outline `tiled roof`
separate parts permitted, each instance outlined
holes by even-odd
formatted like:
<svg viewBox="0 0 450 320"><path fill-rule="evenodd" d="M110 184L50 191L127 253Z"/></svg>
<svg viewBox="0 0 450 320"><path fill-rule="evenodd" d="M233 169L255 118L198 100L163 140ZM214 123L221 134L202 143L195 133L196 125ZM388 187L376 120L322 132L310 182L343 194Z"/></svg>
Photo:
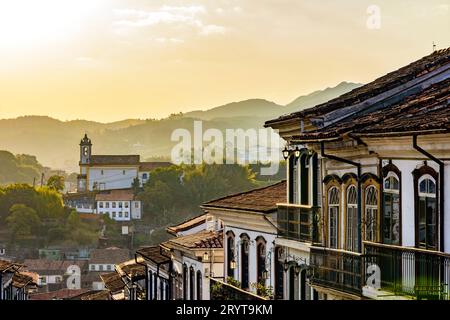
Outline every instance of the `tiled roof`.
<svg viewBox="0 0 450 320"><path fill-rule="evenodd" d="M137 254L141 255L144 259L149 260L157 264L162 264L167 263L171 261L169 257L166 256L161 253L161 248L158 246L151 246L153 247L148 247L142 248L136 251Z"/></svg>
<svg viewBox="0 0 450 320"><path fill-rule="evenodd" d="M157 168L168 167L172 165L172 163L168 162L140 162L140 165L139 170L142 171L149 171L153 170Z"/></svg>
<svg viewBox="0 0 450 320"><path fill-rule="evenodd" d="M109 190L101 191L96 195L95 200L98 201L133 201L134 199L134 193L132 189L117 189L113 190Z"/></svg>
<svg viewBox="0 0 450 320"><path fill-rule="evenodd" d="M140 161L140 156L138 155L92 155L90 161L90 165L139 165Z"/></svg>
<svg viewBox="0 0 450 320"><path fill-rule="evenodd" d="M164 246L171 247L175 244L186 248L193 249L198 249L205 248L209 249L218 248L223 248L223 231L211 231L205 230L197 233L179 237L172 239L168 241L163 244Z"/></svg>
<svg viewBox="0 0 450 320"><path fill-rule="evenodd" d="M314 140L334 138L346 133L351 133L357 135L367 135L374 134L379 135L402 134L406 134L425 132L437 133L442 132L450 132L450 109L449 105L450 97L450 78L433 85L426 89L407 97L402 101L389 107L362 115L356 115L350 118L327 127L323 129L305 133L293 138L299 140Z"/></svg>
<svg viewBox="0 0 450 320"><path fill-rule="evenodd" d="M75 260L77 261L69 260L63 260L65 261L58 260L36 259L28 259L24 261L25 269L29 271L34 271L40 274L45 275L57 275L64 274L71 265L77 265L82 269L86 266L87 262L84 260Z"/></svg>
<svg viewBox="0 0 450 320"><path fill-rule="evenodd" d="M88 289L61 289L56 291L45 293L41 293L31 294L30 296L30 300L58 300L69 299L76 296L80 295L90 290Z"/></svg>
<svg viewBox="0 0 450 320"><path fill-rule="evenodd" d="M22 288L29 284L33 284L33 281L36 285L36 282L34 282L32 277L20 272L16 272L13 276L13 286L17 288Z"/></svg>
<svg viewBox="0 0 450 320"><path fill-rule="evenodd" d="M232 195L208 202L202 205L202 208L214 208L229 209L250 211L260 213L270 213L277 210L277 203L281 203L286 202L286 187L287 189L286 181L283 181L267 187L261 188L238 194Z"/></svg>
<svg viewBox="0 0 450 320"><path fill-rule="evenodd" d="M206 221L207 214L202 214L202 215L192 218L180 224L173 226L167 228L167 232L171 233L171 234L175 235L179 232L185 231L205 223Z"/></svg>
<svg viewBox="0 0 450 320"><path fill-rule="evenodd" d="M103 249L94 249L91 253L90 257L89 264L117 264L121 263L130 259L130 251L127 249L122 249L114 247Z"/></svg>
<svg viewBox="0 0 450 320"><path fill-rule="evenodd" d="M111 300L111 295L109 291L110 290L103 290L97 291L93 290L95 291L88 291L79 295L70 298L70 300Z"/></svg>
<svg viewBox="0 0 450 320"><path fill-rule="evenodd" d="M139 264L133 259L128 261L127 261L117 265L116 268L117 273L121 276L126 276L130 278L137 279L145 278L145 271L146 273L145 267L143 264ZM142 263L144 261L141 257L138 261L138 262Z"/></svg>
<svg viewBox="0 0 450 320"><path fill-rule="evenodd" d="M450 63L450 48L437 51L395 71L391 72L361 87L355 89L327 102L314 107L297 112L288 115L284 115L276 119L272 120L266 122L266 126L275 123L303 117L316 117L335 110L362 102L389 90L399 86L435 70L449 63Z"/></svg>
<svg viewBox="0 0 450 320"><path fill-rule="evenodd" d="M101 290L103 291L91 292L88 294L82 296L81 299L82 300L89 300L93 301L106 300L111 300L111 293L108 291L110 290Z"/></svg>
<svg viewBox="0 0 450 320"><path fill-rule="evenodd" d="M16 263L4 260L0 260L0 272L5 272L9 271L14 268L17 267L22 266Z"/></svg>
<svg viewBox="0 0 450 320"><path fill-rule="evenodd" d="M100 276L105 285L106 288L111 291L112 295L120 291L125 287L125 283L122 280L120 276L117 272L110 272L112 273L101 274Z"/></svg>

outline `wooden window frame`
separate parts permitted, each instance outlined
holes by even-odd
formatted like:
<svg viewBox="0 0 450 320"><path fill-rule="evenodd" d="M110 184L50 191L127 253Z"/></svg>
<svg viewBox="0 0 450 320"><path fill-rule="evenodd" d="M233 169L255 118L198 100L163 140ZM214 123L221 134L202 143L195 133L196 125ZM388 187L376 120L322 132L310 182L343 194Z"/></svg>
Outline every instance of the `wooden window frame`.
<svg viewBox="0 0 450 320"><path fill-rule="evenodd" d="M325 212L324 222L325 240L326 246L331 248L330 241L330 225L329 221L330 215L329 195L332 188L336 188L338 190L339 200L338 210L336 222L337 227L336 230L336 249L339 249L341 245L340 236L341 235L340 228L341 218L342 196L342 191L340 182L337 179L333 178L330 181L326 182L325 188L326 192L325 207L324 213Z"/></svg>
<svg viewBox="0 0 450 320"><path fill-rule="evenodd" d="M361 218L363 229L361 227L362 237L365 241L380 242L382 234L381 233L381 217L382 219L381 210L381 187L379 182L372 178L367 179L362 185L363 193L363 201L362 205L363 205L362 211L363 213ZM366 213L367 205L366 203L367 199L368 188L374 187L377 193L377 209L376 224L375 241L369 240L366 239L366 221L367 211Z"/></svg>
<svg viewBox="0 0 450 320"><path fill-rule="evenodd" d="M440 225L442 222L442 213L440 209L440 203L441 199L440 196L439 173L431 167L425 162L424 165L417 169L412 172L414 179L414 192L415 214L415 248L421 248L427 250L432 250L437 251L441 250L440 241L441 236L440 232L441 228ZM419 184L423 176L425 176L428 175L434 179L436 191L436 218L435 235L435 239L436 247L434 248L426 246L426 248L420 247L419 234L419 215L420 205Z"/></svg>

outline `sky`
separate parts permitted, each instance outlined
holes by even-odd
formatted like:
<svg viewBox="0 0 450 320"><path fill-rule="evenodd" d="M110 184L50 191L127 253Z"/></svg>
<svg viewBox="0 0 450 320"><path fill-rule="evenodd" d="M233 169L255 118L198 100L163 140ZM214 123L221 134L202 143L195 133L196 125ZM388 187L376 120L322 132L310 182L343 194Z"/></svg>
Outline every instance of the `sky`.
<svg viewBox="0 0 450 320"><path fill-rule="evenodd" d="M210 108L231 102L254 98L262 98L281 104L287 104L299 96L346 81L365 83L431 53L435 42L438 49L450 47L450 0L296 0L198 0L192 1L126 0L0 0L0 118L11 118L24 115L46 115L63 120L84 119L107 122L131 118L161 118L173 113Z"/></svg>

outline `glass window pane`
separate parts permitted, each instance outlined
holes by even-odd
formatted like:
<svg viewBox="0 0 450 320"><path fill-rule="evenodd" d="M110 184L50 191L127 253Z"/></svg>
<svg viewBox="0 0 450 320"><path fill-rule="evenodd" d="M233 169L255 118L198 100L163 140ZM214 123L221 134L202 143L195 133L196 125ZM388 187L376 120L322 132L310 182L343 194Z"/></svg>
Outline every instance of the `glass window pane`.
<svg viewBox="0 0 450 320"><path fill-rule="evenodd" d="M431 180L428 180L428 193L432 194L436 193L436 187L435 183Z"/></svg>
<svg viewBox="0 0 450 320"><path fill-rule="evenodd" d="M421 180L419 187L419 191L422 193L426 193L427 191L427 182L428 181L424 180L422 182Z"/></svg>

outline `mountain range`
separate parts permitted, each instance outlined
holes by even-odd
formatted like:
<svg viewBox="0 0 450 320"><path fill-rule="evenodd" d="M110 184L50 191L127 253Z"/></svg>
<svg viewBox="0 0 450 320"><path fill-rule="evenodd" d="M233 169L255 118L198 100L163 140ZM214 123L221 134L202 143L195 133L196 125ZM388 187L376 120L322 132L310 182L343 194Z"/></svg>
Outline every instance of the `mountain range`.
<svg viewBox="0 0 450 320"><path fill-rule="evenodd" d="M44 116L26 116L13 119L6 119L0 120L0 150L7 150L15 154L30 154L36 156L40 163L51 168L69 171L77 171L79 154L78 144L82 136L87 132L93 143L93 154L140 154L143 159L163 158L167 159L170 155L171 150L176 143L171 141L171 135L174 129L183 128L193 131L193 120L203 120L203 129L216 128L223 131L227 129L237 129L262 128L265 121L276 117L320 104L361 86L361 84L343 82L335 87L317 91L307 95L301 96L285 106L263 99L252 99L238 102L234 102L204 111L194 111L171 116L164 119L157 120L151 119L146 120L130 119L109 123L82 120L62 121Z"/></svg>

